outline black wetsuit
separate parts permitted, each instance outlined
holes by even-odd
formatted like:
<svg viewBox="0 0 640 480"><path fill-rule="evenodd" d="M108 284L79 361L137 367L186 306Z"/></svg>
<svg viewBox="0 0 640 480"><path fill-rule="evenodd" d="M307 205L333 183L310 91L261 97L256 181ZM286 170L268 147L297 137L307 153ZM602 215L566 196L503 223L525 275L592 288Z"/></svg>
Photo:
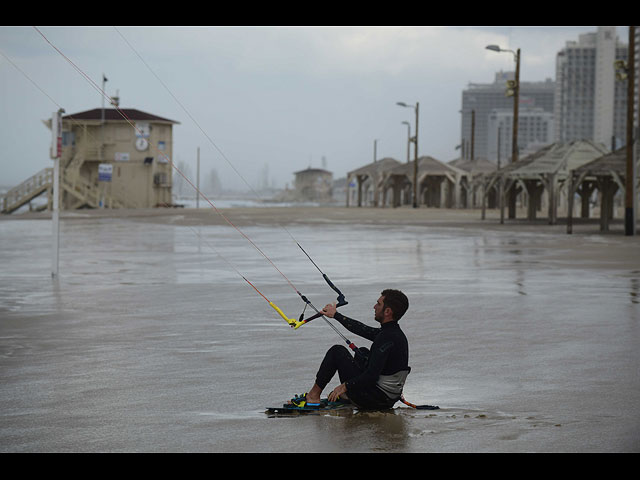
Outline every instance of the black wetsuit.
<svg viewBox="0 0 640 480"><path fill-rule="evenodd" d="M397 321L385 323L377 328L371 327L336 312L334 318L351 332L373 342L369 350L363 348L368 358L364 358L361 351L352 356L348 349L341 345L334 345L326 354L316 376L316 384L324 389L337 371L341 382L346 384L348 398L359 407L365 409L380 409L391 408L400 398L390 398L377 384L380 375L391 375L403 370L409 370L408 361L408 341Z"/></svg>

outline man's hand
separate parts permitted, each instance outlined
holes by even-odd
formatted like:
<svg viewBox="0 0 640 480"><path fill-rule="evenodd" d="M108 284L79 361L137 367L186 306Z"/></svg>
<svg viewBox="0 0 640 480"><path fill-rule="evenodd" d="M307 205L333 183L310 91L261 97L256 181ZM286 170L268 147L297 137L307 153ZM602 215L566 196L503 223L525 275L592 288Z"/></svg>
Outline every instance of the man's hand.
<svg viewBox="0 0 640 480"><path fill-rule="evenodd" d="M336 312L336 303L334 302L333 304L329 304L324 307L321 312L324 315L330 318L333 318Z"/></svg>
<svg viewBox="0 0 640 480"><path fill-rule="evenodd" d="M343 383L336 387L328 396L328 400L331 402L335 402L338 398L340 395L344 395L346 393L347 389L346 390L346 385Z"/></svg>

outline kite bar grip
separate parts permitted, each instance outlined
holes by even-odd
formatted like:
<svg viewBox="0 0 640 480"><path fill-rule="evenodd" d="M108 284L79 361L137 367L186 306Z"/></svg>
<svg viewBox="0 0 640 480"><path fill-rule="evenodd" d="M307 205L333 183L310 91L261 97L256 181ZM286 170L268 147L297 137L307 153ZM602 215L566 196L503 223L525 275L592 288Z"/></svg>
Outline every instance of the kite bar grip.
<svg viewBox="0 0 640 480"><path fill-rule="evenodd" d="M338 295L338 305L336 306L341 306L347 304L345 297L342 293L331 281L326 274L323 273L323 277L327 283Z"/></svg>
<svg viewBox="0 0 640 480"><path fill-rule="evenodd" d="M274 304L273 302L269 302L269 304L286 322L292 327L297 328L302 323L295 320L296 319L291 319L286 316L279 307Z"/></svg>
<svg viewBox="0 0 640 480"><path fill-rule="evenodd" d="M301 321L295 322L298 324L294 327L297 329L304 324L322 316L323 314L319 312ZM336 308L337 308L345 305L349 303L343 300L336 304Z"/></svg>

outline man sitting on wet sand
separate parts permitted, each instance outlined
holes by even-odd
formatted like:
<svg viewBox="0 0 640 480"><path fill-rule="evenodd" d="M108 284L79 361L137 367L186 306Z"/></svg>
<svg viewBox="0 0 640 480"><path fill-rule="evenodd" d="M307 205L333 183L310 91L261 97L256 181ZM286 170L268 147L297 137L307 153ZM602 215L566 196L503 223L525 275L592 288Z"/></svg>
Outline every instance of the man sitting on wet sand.
<svg viewBox="0 0 640 480"><path fill-rule="evenodd" d="M360 409L390 409L401 398L403 386L410 369L408 362L408 340L398 324L400 319L408 309L408 299L400 290L387 289L382 291L374 307L374 319L381 324L379 328L371 327L343 315L336 310L335 304L326 305L320 313L338 321L351 332L373 342L370 349L360 348L353 357L344 345L335 345L327 351L317 373L315 383L309 392L304 395L296 396L290 403L299 407L316 407L320 409L322 392L337 371L341 384L328 395L328 402L349 400Z"/></svg>

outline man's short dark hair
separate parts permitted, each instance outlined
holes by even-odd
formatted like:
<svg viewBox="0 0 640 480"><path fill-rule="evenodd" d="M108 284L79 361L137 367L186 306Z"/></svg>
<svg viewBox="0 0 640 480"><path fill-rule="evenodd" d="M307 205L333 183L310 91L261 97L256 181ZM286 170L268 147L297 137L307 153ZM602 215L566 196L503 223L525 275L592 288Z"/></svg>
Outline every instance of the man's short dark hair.
<svg viewBox="0 0 640 480"><path fill-rule="evenodd" d="M394 320L398 320L404 315L407 310L409 306L408 299L405 294L398 290L392 289L386 289L381 292L381 294L384 298L384 308L389 307L392 311Z"/></svg>

